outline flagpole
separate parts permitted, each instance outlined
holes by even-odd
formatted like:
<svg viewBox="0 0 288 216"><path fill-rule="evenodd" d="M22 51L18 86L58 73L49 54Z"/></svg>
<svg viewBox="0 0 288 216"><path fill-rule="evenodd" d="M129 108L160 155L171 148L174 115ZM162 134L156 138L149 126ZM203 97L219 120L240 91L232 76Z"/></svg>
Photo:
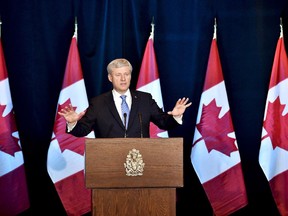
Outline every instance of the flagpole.
<svg viewBox="0 0 288 216"><path fill-rule="evenodd" d="M142 61L139 74L138 79L136 86L136 90L138 90L150 93L155 101L156 101L157 105L164 111L164 108L162 96L159 76L158 67L156 59L156 56L154 48L154 25L155 27L154 21L154 17L152 17L151 28L151 30L149 38L146 44ZM155 125L156 124L151 123L149 129L150 133L150 137L153 138L160 137L165 138L169 137L168 132L169 131L162 130Z"/></svg>
<svg viewBox="0 0 288 216"><path fill-rule="evenodd" d="M229 104L218 48L216 38L216 32L217 28L216 18L214 18L214 33L211 43L203 89L201 95L194 133L190 158L195 171L199 179L208 198L213 211L211 215L229 215L239 210L248 204L247 194L244 179L240 156ZM213 112L216 107L223 110L223 115L218 112ZM225 129L225 135L219 135L219 131L223 132ZM225 182L225 184L220 184L220 182Z"/></svg>
<svg viewBox="0 0 288 216"><path fill-rule="evenodd" d="M258 159L261 167L270 186L271 192L280 215L287 215L288 209L287 196L288 188L284 186L283 182L285 182L287 178L286 177L287 167L283 167L283 164L287 164L287 158L280 149L287 150L287 128L282 129L282 125L287 125L287 114L283 114L284 112L282 106L285 106L285 101L287 97L287 87L288 77L287 73L288 67L287 55L284 44L282 24L282 18L280 18L280 36L277 43L270 77L269 88L267 95L264 115L263 118L262 133L261 142Z"/></svg>
<svg viewBox="0 0 288 216"><path fill-rule="evenodd" d="M14 111L9 82L9 79L3 49L1 35L1 28L2 22L0 17L0 74L1 80L0 84L1 94L0 101L2 106L7 108L3 109L0 109L0 123L1 127L0 136L1 154L0 177L1 181L0 185L0 215L18 215L30 208L30 202L28 192L25 168L24 167L24 161L21 141L16 124Z"/></svg>
<svg viewBox="0 0 288 216"><path fill-rule="evenodd" d="M85 139L88 138L95 138L95 135L93 131L86 136L85 137L77 138L65 133L66 121L57 113L63 108L70 104L77 108L77 112L83 112L88 108L89 103L85 86L78 47L77 44L77 20L75 17L75 30L70 44L62 86L58 100L57 110L52 134L47 156L47 171L53 183L64 208L68 216L77 215L82 215L91 212L91 189L85 187ZM54 162L65 160L65 166Z"/></svg>

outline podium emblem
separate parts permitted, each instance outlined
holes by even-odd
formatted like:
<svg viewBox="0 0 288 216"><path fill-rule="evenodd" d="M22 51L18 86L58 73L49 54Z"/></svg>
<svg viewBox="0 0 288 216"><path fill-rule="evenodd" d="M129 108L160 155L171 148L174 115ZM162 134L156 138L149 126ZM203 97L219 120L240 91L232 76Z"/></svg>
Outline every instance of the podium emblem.
<svg viewBox="0 0 288 216"><path fill-rule="evenodd" d="M126 173L127 176L141 176L143 175L145 163L144 164L143 159L141 153L140 154L139 150L133 149L132 150L131 149L127 155L126 160L126 161L124 164L124 166Z"/></svg>

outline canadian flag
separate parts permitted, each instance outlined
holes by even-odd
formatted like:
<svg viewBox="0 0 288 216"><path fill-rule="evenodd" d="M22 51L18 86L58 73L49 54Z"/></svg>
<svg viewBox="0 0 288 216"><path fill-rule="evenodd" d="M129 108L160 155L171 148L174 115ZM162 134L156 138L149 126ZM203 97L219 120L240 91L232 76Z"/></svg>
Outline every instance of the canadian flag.
<svg viewBox="0 0 288 216"><path fill-rule="evenodd" d="M1 37L0 40L0 113L0 216L7 216L16 215L28 209L30 206L27 187L23 155L18 132L16 126L10 90L7 70L2 45Z"/></svg>
<svg viewBox="0 0 288 216"><path fill-rule="evenodd" d="M204 85L200 101L197 118L191 154L191 161L197 175L204 189L209 200L215 215L220 216L228 215L247 205L247 196L243 176L240 157L235 134L232 122L226 89L223 77L216 39L215 32L211 45L210 52Z"/></svg>
<svg viewBox="0 0 288 216"><path fill-rule="evenodd" d="M153 41L154 37L154 24L151 24L152 28L152 30L146 46L143 58L136 87L137 90L145 92L150 93L160 108L164 109L161 89L159 76L155 53L154 49L154 45ZM151 138L155 138L159 137L166 138L168 137L168 132L158 128L155 124L151 123L150 124L150 136Z"/></svg>
<svg viewBox="0 0 288 216"><path fill-rule="evenodd" d="M65 73L61 92L60 93L53 132L48 152L47 161L47 170L53 182L64 207L68 215L73 215L77 216L82 215L91 211L91 190L85 187L84 170L85 137L78 138L66 133L66 120L58 114L60 110L71 103L75 110L79 113L86 110L88 106L88 101L82 71L77 43L76 31L72 38ZM94 138L92 131L87 137Z"/></svg>
<svg viewBox="0 0 288 216"><path fill-rule="evenodd" d="M279 211L281 215L288 215L288 189L287 185L288 181L288 62L284 44L282 25L281 27L281 33L277 45L272 70L266 104L262 132L262 137L259 155L259 163L270 185L271 191Z"/></svg>

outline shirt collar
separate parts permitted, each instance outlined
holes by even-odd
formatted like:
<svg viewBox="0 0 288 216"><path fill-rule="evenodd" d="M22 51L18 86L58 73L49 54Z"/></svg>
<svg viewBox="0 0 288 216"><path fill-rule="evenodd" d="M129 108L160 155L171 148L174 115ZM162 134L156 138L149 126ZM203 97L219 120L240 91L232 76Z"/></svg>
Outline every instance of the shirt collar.
<svg viewBox="0 0 288 216"><path fill-rule="evenodd" d="M112 93L114 98L120 98L121 94L119 93L114 89L113 88ZM126 98L131 98L131 96L130 89L128 89L125 93L124 95L126 95Z"/></svg>

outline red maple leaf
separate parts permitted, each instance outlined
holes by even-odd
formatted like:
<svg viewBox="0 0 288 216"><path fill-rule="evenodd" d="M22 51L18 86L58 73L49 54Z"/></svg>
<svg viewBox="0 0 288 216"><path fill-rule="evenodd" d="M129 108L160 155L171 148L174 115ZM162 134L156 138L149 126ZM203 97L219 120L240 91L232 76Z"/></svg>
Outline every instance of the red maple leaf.
<svg viewBox="0 0 288 216"><path fill-rule="evenodd" d="M56 118L54 125L54 128L55 140L56 138L60 146L62 152L66 149L70 149L70 150L82 155L84 155L84 150L85 138L79 138L66 133L66 122L64 118L58 114L59 111L66 106L68 106L71 102L69 98L67 101L60 105L59 103L58 108Z"/></svg>
<svg viewBox="0 0 288 216"><path fill-rule="evenodd" d="M9 114L4 117L2 116L4 111L6 107L6 105L4 106L0 105L0 150L9 154L12 156L14 156L15 152L21 151L21 149L19 145L18 144L19 139L11 135L15 132L17 132L17 130L13 112L13 110L11 110Z"/></svg>
<svg viewBox="0 0 288 216"><path fill-rule="evenodd" d="M270 102L268 103L267 114L266 120L265 120L263 125L266 130L268 134L267 136L263 137L263 139L269 136L271 140L273 147L274 150L277 146L284 149L288 152L288 116L287 112L283 117L282 113L286 105L282 105L280 102L280 98L278 96L277 99L272 103Z"/></svg>
<svg viewBox="0 0 288 216"><path fill-rule="evenodd" d="M221 118L218 117L221 109L221 107L217 107L215 99L213 99L207 106L203 105L202 114L200 122L196 126L199 132L201 133L202 137L199 141L204 138L208 152L212 151L214 149L230 157L230 153L238 150L235 144L235 138L228 137L228 134L234 131L230 114L230 112L228 112Z"/></svg>

